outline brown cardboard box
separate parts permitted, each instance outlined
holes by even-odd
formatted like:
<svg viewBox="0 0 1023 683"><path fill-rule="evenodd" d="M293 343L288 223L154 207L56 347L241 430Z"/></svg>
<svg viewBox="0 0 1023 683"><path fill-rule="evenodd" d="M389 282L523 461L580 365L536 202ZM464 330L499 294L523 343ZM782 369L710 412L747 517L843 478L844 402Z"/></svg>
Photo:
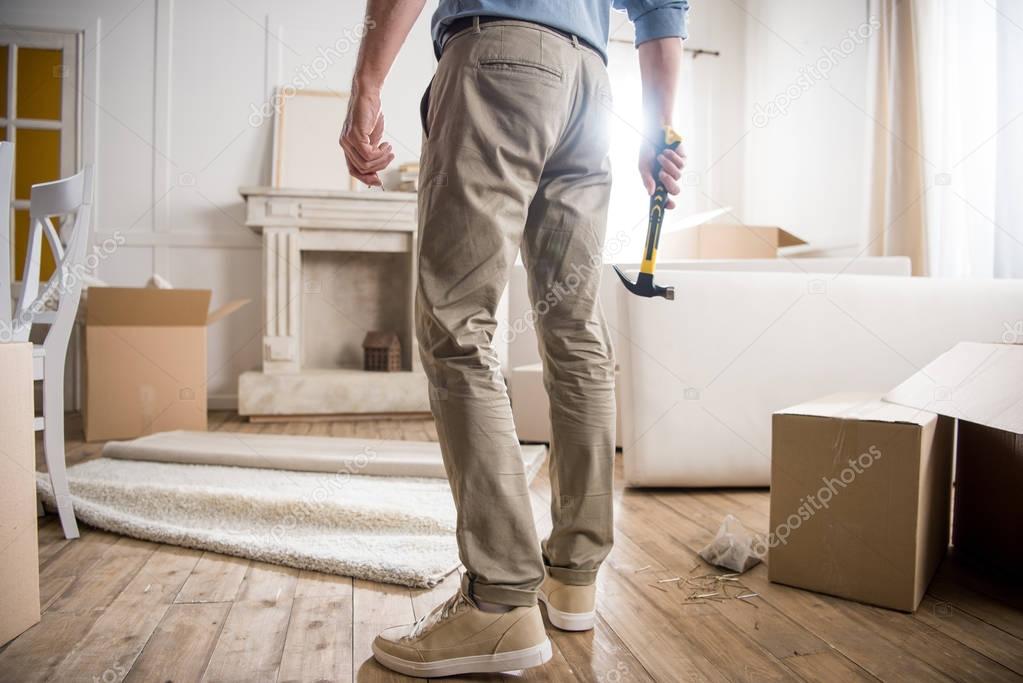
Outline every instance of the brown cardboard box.
<svg viewBox="0 0 1023 683"><path fill-rule="evenodd" d="M207 430L207 402L206 327L238 310L248 300L235 300L208 314L211 292L207 290L97 287L90 288L85 319L85 396L83 410L85 436L87 441L130 438L167 430Z"/></svg>
<svg viewBox="0 0 1023 683"><path fill-rule="evenodd" d="M40 621L40 590L39 585L34 442L33 365L32 343L0 343L0 427L0 483L3 487L0 505L0 590L0 646Z"/></svg>
<svg viewBox="0 0 1023 683"><path fill-rule="evenodd" d="M751 226L716 223L706 223L674 232L666 232L662 234L658 250L658 258L715 259L752 259L777 257L779 248L807 244L804 240L779 227L769 226Z"/></svg>
<svg viewBox="0 0 1023 683"><path fill-rule="evenodd" d="M956 550L981 562L1006 571L1019 572L1023 562L1023 450L1023 434L959 420L958 433L953 524L953 544Z"/></svg>
<svg viewBox="0 0 1023 683"><path fill-rule="evenodd" d="M960 343L886 395L884 400L929 410L959 419L957 435L955 500L953 519L953 544L958 552L1001 569L1016 571L1023 562L1023 540L1019 530L1023 528L1023 345Z"/></svg>
<svg viewBox="0 0 1023 683"><path fill-rule="evenodd" d="M953 439L953 421L929 412L886 403L871 394L836 394L773 414L771 501L768 573L771 581L909 612L915 610L948 547Z"/></svg>

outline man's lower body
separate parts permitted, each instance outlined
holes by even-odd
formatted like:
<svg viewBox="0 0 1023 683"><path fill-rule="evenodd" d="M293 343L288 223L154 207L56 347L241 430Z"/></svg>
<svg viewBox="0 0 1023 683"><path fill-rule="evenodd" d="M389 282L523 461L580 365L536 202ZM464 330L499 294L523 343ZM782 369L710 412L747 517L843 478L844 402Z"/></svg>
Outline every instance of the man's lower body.
<svg viewBox="0 0 1023 683"><path fill-rule="evenodd" d="M458 514L457 533L460 558L466 569L462 591L420 625L379 637L374 647L381 661L407 673L486 671L515 659L521 667L544 661L550 650L536 606L541 587L551 615L569 628L586 626L582 616L566 621L563 616L585 613L598 569L612 545L612 482L614 447L614 360L598 294L610 182L609 159L610 88L601 56L575 39L537 25L509 20L474 24L449 38L424 105L424 145L420 171L417 329L423 364L431 385L431 405ZM536 325L551 408L552 434L550 466L553 530L541 547L536 535L529 493L509 401L494 347L497 307L520 249L526 267L533 309L528 322ZM553 607L555 592L560 598L569 611Z"/></svg>

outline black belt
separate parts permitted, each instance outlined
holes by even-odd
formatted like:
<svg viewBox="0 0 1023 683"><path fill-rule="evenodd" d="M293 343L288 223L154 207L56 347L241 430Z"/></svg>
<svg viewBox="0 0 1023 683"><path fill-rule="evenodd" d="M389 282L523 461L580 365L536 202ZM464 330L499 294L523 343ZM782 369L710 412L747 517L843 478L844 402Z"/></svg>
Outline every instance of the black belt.
<svg viewBox="0 0 1023 683"><path fill-rule="evenodd" d="M480 25L501 21L521 21L534 24L562 36L570 41L574 38L581 44L600 54L598 49L588 41L571 33L541 23L509 17L504 17L485 15L479 15L478 19ZM465 16L453 20L446 26L441 43L441 50L455 34L473 27L475 16Z"/></svg>

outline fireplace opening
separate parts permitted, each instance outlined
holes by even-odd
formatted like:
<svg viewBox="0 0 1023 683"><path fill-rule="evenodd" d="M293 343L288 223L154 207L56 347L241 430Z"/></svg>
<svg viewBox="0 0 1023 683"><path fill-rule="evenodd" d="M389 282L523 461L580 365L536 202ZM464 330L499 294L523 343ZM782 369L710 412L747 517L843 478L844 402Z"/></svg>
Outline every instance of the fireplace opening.
<svg viewBox="0 0 1023 683"><path fill-rule="evenodd" d="M310 369L362 369L364 362L363 342L368 331L396 332L402 344L402 370L412 370L413 333L410 327L411 313L409 253L325 251L302 251L301 258L303 288L301 304L301 366Z"/></svg>

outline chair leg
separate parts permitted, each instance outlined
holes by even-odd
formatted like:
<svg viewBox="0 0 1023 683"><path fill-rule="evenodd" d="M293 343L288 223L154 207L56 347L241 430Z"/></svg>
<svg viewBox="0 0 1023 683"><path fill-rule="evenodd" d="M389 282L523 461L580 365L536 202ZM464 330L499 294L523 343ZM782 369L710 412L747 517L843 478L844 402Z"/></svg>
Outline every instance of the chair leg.
<svg viewBox="0 0 1023 683"><path fill-rule="evenodd" d="M62 528L67 539L74 539L80 536L73 509L72 501L67 480L64 434L63 383L64 376L63 363L46 363L43 386L44 452L51 484Z"/></svg>

